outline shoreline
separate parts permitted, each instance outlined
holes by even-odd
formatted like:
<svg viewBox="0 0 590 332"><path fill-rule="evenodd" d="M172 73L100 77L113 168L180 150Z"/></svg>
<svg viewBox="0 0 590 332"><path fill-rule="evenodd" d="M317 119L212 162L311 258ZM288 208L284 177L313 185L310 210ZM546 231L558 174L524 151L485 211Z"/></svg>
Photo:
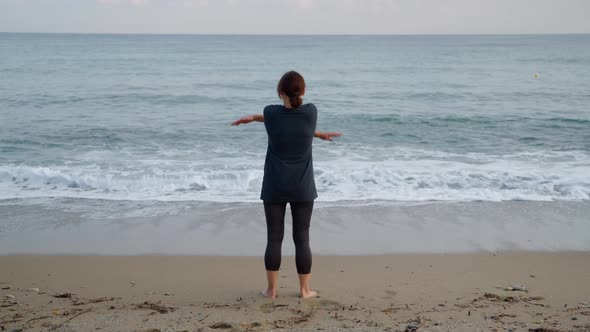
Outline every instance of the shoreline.
<svg viewBox="0 0 590 332"><path fill-rule="evenodd" d="M590 214L590 201L578 202L485 202L435 203L411 205L319 206L314 209L310 232L311 251L318 255L357 255L453 253L464 253L506 251L590 251L590 224L587 219ZM90 206L90 211L82 210L76 205L5 205L0 208L0 254L38 254L140 255L145 254L237 256L259 256L266 246L266 228L263 207L259 204L207 204L168 206L165 214L153 216L134 216L135 211L123 216L106 204ZM291 240L291 216L287 211L283 255L294 255L294 246Z"/></svg>
<svg viewBox="0 0 590 332"><path fill-rule="evenodd" d="M471 255L482 256L490 256L520 254L526 255L529 254L546 254L550 255L571 254L583 254L590 253L590 250L553 250L549 249L543 250L522 249L500 250L485 250L457 252L407 252L389 253L373 254L369 253L351 254L320 254L312 253L314 257L335 258L387 257L404 256L431 256L435 257L440 256L467 256ZM181 254L159 253L155 252L151 253L125 254L76 253L38 253L17 252L13 253L0 253L0 258L17 257L109 257L132 258L151 257L155 258L160 257L184 257L188 258L193 257L205 258L236 259L251 259L260 257L265 253L238 255L210 254ZM283 257L294 257L294 253L283 253ZM287 245L284 239L283 246Z"/></svg>
<svg viewBox="0 0 590 332"><path fill-rule="evenodd" d="M0 325L9 331L20 328L33 331L52 329L56 331L116 330L121 331L239 331L298 330L405 331L412 323L422 331L477 331L502 330L525 331L546 328L538 331L590 331L590 252L500 252L495 253L431 254L400 254L349 256L314 255L312 287L320 292L319 298L300 300L297 296L298 286L293 257L284 257L279 278L279 296L274 302L257 294L265 285L263 257L149 255L131 256L45 255L0 255L0 286L1 290ZM527 291L505 290L496 287L524 286Z"/></svg>

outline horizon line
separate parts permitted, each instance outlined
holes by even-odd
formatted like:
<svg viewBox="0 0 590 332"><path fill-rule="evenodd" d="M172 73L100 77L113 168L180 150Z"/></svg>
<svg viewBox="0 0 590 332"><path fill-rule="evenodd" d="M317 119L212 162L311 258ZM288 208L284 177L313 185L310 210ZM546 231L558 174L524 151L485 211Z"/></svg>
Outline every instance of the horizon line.
<svg viewBox="0 0 590 332"><path fill-rule="evenodd" d="M141 32L45 32L23 31L0 31L0 34L45 34L49 35L53 34L58 35L122 35L155 36L319 36L323 37L354 36L538 36L561 35L590 35L590 32L558 32L528 33L417 33L413 34L409 33L401 33L397 34L393 33L325 33L321 34L281 33L276 34L268 33L163 33Z"/></svg>

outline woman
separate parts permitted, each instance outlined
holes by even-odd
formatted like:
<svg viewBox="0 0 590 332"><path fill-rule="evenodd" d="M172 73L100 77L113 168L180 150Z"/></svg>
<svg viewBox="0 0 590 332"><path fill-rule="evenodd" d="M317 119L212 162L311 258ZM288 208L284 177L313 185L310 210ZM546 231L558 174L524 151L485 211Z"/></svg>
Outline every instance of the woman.
<svg viewBox="0 0 590 332"><path fill-rule="evenodd" d="M291 71L283 75L276 90L284 105L270 105L264 108L263 114L244 117L231 124L235 126L255 121L264 122L268 137L268 142L261 196L264 205L267 227L267 243L264 260L267 272L268 288L260 293L273 300L277 295L277 282L281 259L281 249L284 232L284 222L286 203L290 204L293 222L293 238L296 249L296 265L300 283L300 298L307 298L315 296L319 293L309 287L312 258L309 242L309 229L314 201L317 196L314 178L312 156L312 143L314 136L331 142L333 137L341 136L340 133L316 131L317 110L314 104L303 104L302 97L305 93L305 81L299 73Z"/></svg>

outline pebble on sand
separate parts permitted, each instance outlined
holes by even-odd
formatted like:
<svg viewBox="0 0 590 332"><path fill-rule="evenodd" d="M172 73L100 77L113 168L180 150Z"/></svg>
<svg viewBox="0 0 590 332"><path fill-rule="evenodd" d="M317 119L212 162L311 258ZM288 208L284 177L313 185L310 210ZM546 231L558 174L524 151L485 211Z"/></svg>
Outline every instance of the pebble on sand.
<svg viewBox="0 0 590 332"><path fill-rule="evenodd" d="M512 284L509 286L496 286L496 288L501 289L505 291L517 291L528 292L528 290L526 286L525 285L517 284Z"/></svg>

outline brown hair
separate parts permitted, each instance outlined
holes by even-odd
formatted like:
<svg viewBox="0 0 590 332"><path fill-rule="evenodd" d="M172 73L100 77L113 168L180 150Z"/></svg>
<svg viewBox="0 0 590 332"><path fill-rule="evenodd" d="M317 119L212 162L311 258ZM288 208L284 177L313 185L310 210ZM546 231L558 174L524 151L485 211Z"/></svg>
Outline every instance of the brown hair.
<svg viewBox="0 0 590 332"><path fill-rule="evenodd" d="M289 71L283 75L278 84L277 88L277 92L279 96L284 95L288 97L292 108L296 108L302 105L302 97L305 92L305 81L303 77L298 73L294 71Z"/></svg>

